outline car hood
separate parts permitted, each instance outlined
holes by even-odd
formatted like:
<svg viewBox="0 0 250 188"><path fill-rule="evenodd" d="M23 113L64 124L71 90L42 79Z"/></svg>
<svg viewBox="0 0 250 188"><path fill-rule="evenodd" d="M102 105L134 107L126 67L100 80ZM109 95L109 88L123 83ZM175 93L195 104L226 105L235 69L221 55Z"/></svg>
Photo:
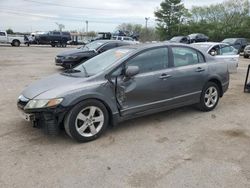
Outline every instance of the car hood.
<svg viewBox="0 0 250 188"><path fill-rule="evenodd" d="M77 49L72 49L74 50L70 50L63 52L60 53L56 56L66 56L78 54L85 54L94 53L94 51L93 50L89 50Z"/></svg>
<svg viewBox="0 0 250 188"><path fill-rule="evenodd" d="M56 74L45 78L33 83L26 88L22 93L23 96L29 99L48 99L60 97L63 97L64 94L73 90L76 90L82 88L96 85L97 81L89 81L89 78L85 77L78 77L68 76L61 74Z"/></svg>

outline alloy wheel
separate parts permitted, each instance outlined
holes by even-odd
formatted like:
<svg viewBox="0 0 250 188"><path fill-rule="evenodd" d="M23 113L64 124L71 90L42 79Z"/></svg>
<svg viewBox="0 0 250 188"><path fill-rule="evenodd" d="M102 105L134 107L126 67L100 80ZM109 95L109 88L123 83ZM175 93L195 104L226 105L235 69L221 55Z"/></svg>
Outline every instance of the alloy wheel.
<svg viewBox="0 0 250 188"><path fill-rule="evenodd" d="M79 134L85 137L91 137L97 134L102 128L104 124L104 115L103 111L99 108L95 106L88 106L79 112L76 118L75 123L76 129Z"/></svg>
<svg viewBox="0 0 250 188"><path fill-rule="evenodd" d="M206 90L204 99L205 101L205 105L209 108L211 108L215 106L218 100L218 92L216 88L217 87L212 86L210 87Z"/></svg>

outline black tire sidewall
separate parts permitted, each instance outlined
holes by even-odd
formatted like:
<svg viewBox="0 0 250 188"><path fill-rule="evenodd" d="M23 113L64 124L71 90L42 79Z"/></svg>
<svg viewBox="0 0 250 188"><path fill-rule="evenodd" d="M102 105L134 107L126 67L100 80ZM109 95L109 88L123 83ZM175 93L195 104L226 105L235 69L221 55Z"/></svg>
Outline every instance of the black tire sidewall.
<svg viewBox="0 0 250 188"><path fill-rule="evenodd" d="M220 97L220 92L219 88L217 84L213 82L208 82L204 87L202 91L202 92L199 105L200 110L205 111L211 111L216 108L217 105L219 101ZM206 106L205 101L205 94L207 90L210 87L215 87L217 90L218 94L218 98L216 104L212 107L210 108Z"/></svg>
<svg viewBox="0 0 250 188"><path fill-rule="evenodd" d="M106 129L108 125L109 119L109 115L105 105L100 102L99 101L90 99L79 103L71 109L71 110L68 114L67 120L68 121L64 122L68 124L64 126L69 126L68 127L68 131L70 135L68 136L70 136L79 142L86 142L94 140L98 138ZM95 106L101 109L104 115L104 123L100 131L95 135L91 137L85 137L79 134L77 130L76 131L75 122L76 118L80 111L89 106ZM64 128L67 129L66 127Z"/></svg>

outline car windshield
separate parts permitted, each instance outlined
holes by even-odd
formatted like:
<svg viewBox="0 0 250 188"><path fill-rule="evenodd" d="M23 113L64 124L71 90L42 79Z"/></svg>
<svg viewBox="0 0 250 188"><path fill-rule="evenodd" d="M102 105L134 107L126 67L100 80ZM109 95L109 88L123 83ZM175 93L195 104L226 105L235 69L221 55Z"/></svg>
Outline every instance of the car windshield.
<svg viewBox="0 0 250 188"><path fill-rule="evenodd" d="M104 44L104 42L99 41L96 41L92 42L86 45L81 47L81 49L86 50L95 50Z"/></svg>
<svg viewBox="0 0 250 188"><path fill-rule="evenodd" d="M198 35L196 34L190 34L189 36L190 38L194 38Z"/></svg>
<svg viewBox="0 0 250 188"><path fill-rule="evenodd" d="M192 46L193 46L205 52L206 52L210 49L212 45L208 44L198 43L193 43Z"/></svg>
<svg viewBox="0 0 250 188"><path fill-rule="evenodd" d="M232 39L228 38L230 39L226 39L222 41L223 43L234 44L235 43L237 39L230 38Z"/></svg>
<svg viewBox="0 0 250 188"><path fill-rule="evenodd" d="M180 41L183 37L172 37L174 38L170 39L171 40L169 41L176 42Z"/></svg>
<svg viewBox="0 0 250 188"><path fill-rule="evenodd" d="M97 74L103 71L111 66L117 61L125 56L130 53L133 49L121 48L123 49L112 49L101 54L87 61L86 61L75 68L72 70L79 71L85 73L86 76L92 76Z"/></svg>

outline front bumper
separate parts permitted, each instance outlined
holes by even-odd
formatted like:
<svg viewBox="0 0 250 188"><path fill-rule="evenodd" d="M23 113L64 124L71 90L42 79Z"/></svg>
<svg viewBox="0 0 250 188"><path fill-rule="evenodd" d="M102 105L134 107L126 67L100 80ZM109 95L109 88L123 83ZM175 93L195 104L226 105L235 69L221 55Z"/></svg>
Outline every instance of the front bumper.
<svg viewBox="0 0 250 188"><path fill-rule="evenodd" d="M77 64L78 64L78 60L77 59L75 60L64 60L66 59L56 57L55 60L55 65L58 66L64 66L62 67L69 66L73 66Z"/></svg>
<svg viewBox="0 0 250 188"><path fill-rule="evenodd" d="M44 123L45 116L48 117L48 115L51 119L55 120L56 124L57 125L59 126L63 121L66 114L70 108L64 107L61 105L59 105L55 107L48 108L32 109L24 109L25 105L29 102L27 101L23 101L19 99L17 102L17 106L20 113L24 120L32 122L35 127L42 127L45 122Z"/></svg>

